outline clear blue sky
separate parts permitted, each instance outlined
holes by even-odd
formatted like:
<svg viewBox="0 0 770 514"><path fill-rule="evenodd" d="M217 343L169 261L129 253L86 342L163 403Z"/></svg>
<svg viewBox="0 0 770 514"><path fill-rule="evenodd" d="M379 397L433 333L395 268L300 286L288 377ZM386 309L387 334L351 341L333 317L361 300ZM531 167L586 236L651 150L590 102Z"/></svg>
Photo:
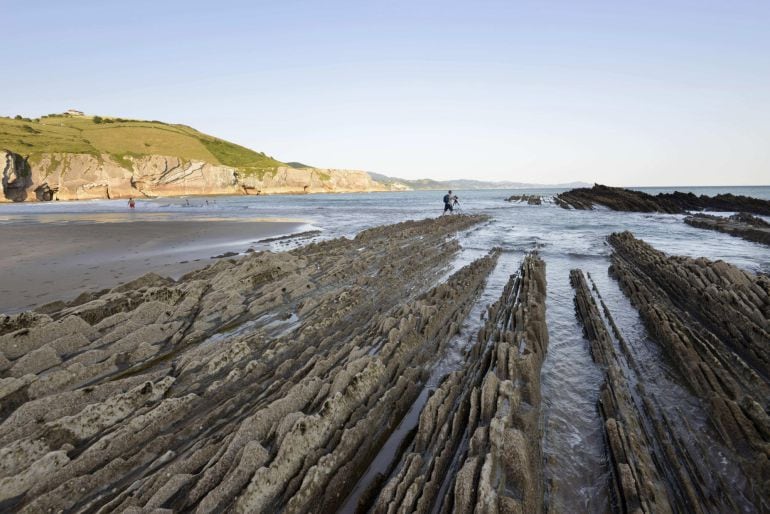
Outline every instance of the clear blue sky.
<svg viewBox="0 0 770 514"><path fill-rule="evenodd" d="M321 167L364 169L407 178L472 178L554 183L575 180L596 181L616 185L770 184L770 1L472 1L284 1L260 2L210 1L4 1L0 114L36 116L75 107L90 113L182 123L286 160L295 160Z"/></svg>

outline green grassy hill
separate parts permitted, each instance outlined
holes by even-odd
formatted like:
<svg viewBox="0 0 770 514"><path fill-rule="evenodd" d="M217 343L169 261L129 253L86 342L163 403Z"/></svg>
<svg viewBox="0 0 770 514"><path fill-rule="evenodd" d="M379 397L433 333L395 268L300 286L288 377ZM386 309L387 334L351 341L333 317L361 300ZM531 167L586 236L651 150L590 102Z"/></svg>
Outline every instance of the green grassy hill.
<svg viewBox="0 0 770 514"><path fill-rule="evenodd" d="M35 163L43 154L58 153L84 153L98 156L107 154L126 167L131 168L127 156L161 155L177 157L186 160L198 160L237 168L246 175L255 174L261 177L265 172L274 170L283 163L264 154L199 132L189 126L152 121L144 121L94 116L72 116L63 114L45 116L38 119L0 117L0 149L7 150L29 157L30 163Z"/></svg>

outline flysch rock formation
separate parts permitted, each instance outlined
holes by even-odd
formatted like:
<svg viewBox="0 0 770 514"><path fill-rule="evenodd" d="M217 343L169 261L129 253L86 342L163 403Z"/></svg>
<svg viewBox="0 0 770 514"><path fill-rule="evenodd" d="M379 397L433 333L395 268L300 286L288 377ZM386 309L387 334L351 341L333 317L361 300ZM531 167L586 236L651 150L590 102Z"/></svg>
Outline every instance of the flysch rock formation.
<svg viewBox="0 0 770 514"><path fill-rule="evenodd" d="M660 193L654 196L643 192L596 184L591 188L578 188L554 196L554 202L567 209L591 210L596 204L618 211L673 213L682 213L701 210L743 212L762 215L770 215L770 201L740 195L726 194L721 194L711 197L705 195L697 196L692 193L675 192L671 193Z"/></svg>
<svg viewBox="0 0 770 514"><path fill-rule="evenodd" d="M752 241L770 245L770 223L768 223L761 218L753 216L747 213L740 213L727 217L717 216L698 213L694 215L685 217L684 222L694 227L718 231L737 237Z"/></svg>
<svg viewBox="0 0 770 514"><path fill-rule="evenodd" d="M527 195L524 194L520 195L512 195L505 200L508 202L517 202L521 203L525 202L529 205L541 205L543 200L540 195Z"/></svg>
<svg viewBox="0 0 770 514"><path fill-rule="evenodd" d="M548 346L548 335L545 323L545 265L537 255L527 255L518 274L511 276L499 300L488 309L486 321L460 369L449 374L428 399L420 414L419 423L412 440L388 474L375 484L379 489L371 505L359 504L357 510L377 513L478 512L541 512L543 504L540 414L540 370Z"/></svg>
<svg viewBox="0 0 770 514"><path fill-rule="evenodd" d="M281 167L262 175L244 174L235 168L198 161L189 161L174 157L156 155L137 157L126 156L121 164L110 155L74 154L44 154L34 164L15 152L3 151L2 192L0 202L106 199L141 197L196 195L279 194L302 193L387 191L388 187L375 181L364 171Z"/></svg>
<svg viewBox="0 0 770 514"><path fill-rule="evenodd" d="M610 235L608 240L613 249L611 272L638 311L652 337L661 345L683 380L708 409L710 422L730 455L730 460L738 463L747 481L747 494L758 512L768 512L770 504L770 384L770 277L745 272L725 262L666 255L625 232ZM692 481L695 493L684 491L691 501L688 507L695 508L699 505L697 481ZM697 470L698 455L682 460Z"/></svg>
<svg viewBox="0 0 770 514"><path fill-rule="evenodd" d="M607 459L610 464L612 504L617 512L663 513L668 512L740 512L747 502L740 504L739 494L728 480L739 477L726 477L723 453L717 458L712 457L706 446L713 444L702 431L694 428L680 413L681 405L663 407L665 400L658 397L640 371L642 366L615 322L590 275L591 289L581 270L572 270L570 279L575 291L576 314L583 325L593 359L604 371L605 379L602 385L598 407L603 422Z"/></svg>
<svg viewBox="0 0 770 514"><path fill-rule="evenodd" d="M450 216L369 229L352 238L313 243L286 253L255 252L238 260L224 259L175 281L151 274L109 291L49 305L39 310L0 318L0 511L149 512L185 511L204 512L330 512L345 499L381 445L422 390L429 371L476 301L499 255L495 250L440 281L460 247L455 234L485 220L483 216ZM480 467L480 481L490 492L479 498L494 498L501 475L529 499L538 482L525 486L519 464L496 452L504 444L518 440L516 457L538 465L528 448L539 440L520 441L537 403L537 362L542 361L544 324L524 321L543 317L534 297L514 309L495 354L494 377L487 378L474 403L481 408L469 458ZM529 289L544 292L541 271L535 285Z"/></svg>

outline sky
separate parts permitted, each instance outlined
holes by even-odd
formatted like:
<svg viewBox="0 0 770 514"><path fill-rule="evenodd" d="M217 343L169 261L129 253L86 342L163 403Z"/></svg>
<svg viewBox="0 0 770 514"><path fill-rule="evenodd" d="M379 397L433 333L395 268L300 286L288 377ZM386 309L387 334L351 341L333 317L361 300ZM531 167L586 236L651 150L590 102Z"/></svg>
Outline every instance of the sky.
<svg viewBox="0 0 770 514"><path fill-rule="evenodd" d="M0 87L0 115L37 116L73 108L94 114L182 123L286 161L299 161L316 167L361 169L403 178L466 178L542 183L582 181L622 186L723 185L770 184L770 1L431 1L188 1L164 0L128 2L1 0L5 31L0 56L4 69Z"/></svg>

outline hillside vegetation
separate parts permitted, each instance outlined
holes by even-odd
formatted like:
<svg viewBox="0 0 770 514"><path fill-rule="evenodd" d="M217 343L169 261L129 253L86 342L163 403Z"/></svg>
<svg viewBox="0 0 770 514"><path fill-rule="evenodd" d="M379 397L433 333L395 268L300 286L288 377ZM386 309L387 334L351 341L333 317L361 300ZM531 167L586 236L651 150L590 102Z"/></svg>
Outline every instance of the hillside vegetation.
<svg viewBox="0 0 770 514"><path fill-rule="evenodd" d="M146 155L159 155L175 157L188 161L196 160L233 167L247 175L262 176L265 172L274 170L283 163L264 154L202 133L188 126L154 121L144 121L94 116L49 115L36 119L0 117L0 148L28 157L31 163L37 162L43 154L66 153L88 154L99 156L107 154L126 167L131 167L127 157L140 157Z"/></svg>

